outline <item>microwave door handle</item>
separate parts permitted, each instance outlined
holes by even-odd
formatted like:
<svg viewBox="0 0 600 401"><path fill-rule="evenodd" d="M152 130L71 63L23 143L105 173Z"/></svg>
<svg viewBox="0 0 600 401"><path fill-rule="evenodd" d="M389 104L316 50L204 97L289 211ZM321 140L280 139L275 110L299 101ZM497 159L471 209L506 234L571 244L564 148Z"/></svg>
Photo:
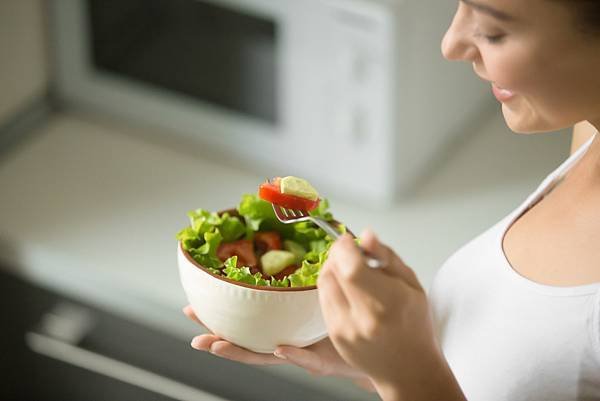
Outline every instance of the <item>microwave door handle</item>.
<svg viewBox="0 0 600 401"><path fill-rule="evenodd" d="M188 385L124 362L100 354L37 332L30 331L25 334L25 340L28 347L34 352L60 361L81 368L157 393L174 399L188 401L227 401L227 400Z"/></svg>

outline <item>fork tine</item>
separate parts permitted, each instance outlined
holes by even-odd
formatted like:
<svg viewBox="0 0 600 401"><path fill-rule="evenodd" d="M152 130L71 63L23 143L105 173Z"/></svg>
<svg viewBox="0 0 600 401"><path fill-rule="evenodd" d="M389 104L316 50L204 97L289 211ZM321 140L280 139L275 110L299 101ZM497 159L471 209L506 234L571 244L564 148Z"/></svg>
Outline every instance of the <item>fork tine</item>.
<svg viewBox="0 0 600 401"><path fill-rule="evenodd" d="M300 210L286 208L273 204L272 203L272 207L276 216L278 220L284 223L294 223L307 220L311 218L308 212Z"/></svg>

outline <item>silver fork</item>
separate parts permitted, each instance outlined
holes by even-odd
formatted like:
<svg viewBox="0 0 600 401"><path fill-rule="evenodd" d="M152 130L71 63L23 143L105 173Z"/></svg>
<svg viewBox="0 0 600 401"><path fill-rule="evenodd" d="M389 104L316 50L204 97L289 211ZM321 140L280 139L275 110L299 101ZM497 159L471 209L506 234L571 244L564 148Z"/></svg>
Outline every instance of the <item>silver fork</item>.
<svg viewBox="0 0 600 401"><path fill-rule="evenodd" d="M334 239L339 238L341 234L330 224L327 221L317 217L312 216L306 211L286 208L272 204L276 216L281 223L288 224L306 221L310 221L312 222L324 230L328 235ZM380 260L373 256L362 248L359 248L365 259L366 265L370 268L376 269L385 267L385 264Z"/></svg>

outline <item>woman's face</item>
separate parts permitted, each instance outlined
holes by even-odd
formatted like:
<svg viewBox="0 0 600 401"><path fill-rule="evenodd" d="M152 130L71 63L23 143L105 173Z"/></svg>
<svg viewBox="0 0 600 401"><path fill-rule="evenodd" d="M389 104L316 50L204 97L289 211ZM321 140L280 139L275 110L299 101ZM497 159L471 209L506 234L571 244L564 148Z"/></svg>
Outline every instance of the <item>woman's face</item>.
<svg viewBox="0 0 600 401"><path fill-rule="evenodd" d="M550 0L460 0L455 17L442 42L442 53L448 59L472 62L474 72L483 79L491 83L493 93L502 104L502 111L508 126L515 132L530 132L556 130L570 126L582 120L600 123L600 37L582 33L577 27L574 15L568 4L571 0L560 1Z"/></svg>

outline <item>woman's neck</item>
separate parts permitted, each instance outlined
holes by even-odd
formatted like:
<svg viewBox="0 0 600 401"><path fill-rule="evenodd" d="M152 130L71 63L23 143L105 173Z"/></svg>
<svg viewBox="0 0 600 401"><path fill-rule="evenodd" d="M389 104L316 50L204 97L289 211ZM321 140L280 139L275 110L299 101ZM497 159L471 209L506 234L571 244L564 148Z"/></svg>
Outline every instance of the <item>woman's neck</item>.
<svg viewBox="0 0 600 401"><path fill-rule="evenodd" d="M596 188L600 188L600 134L597 133L594 138L584 157L585 158L586 170L588 174L585 174L584 180L586 180L588 185L592 185ZM596 130L598 132L600 128L600 120L596 121L589 121L590 123Z"/></svg>

